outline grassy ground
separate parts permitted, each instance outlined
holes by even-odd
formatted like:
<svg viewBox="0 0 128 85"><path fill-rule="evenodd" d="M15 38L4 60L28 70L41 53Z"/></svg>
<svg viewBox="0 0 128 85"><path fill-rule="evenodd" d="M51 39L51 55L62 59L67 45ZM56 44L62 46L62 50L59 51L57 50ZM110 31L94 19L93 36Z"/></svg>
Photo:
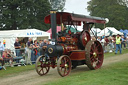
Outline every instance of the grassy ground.
<svg viewBox="0 0 128 85"><path fill-rule="evenodd" d="M35 65L27 65L27 66L13 67L7 67L7 70L0 70L0 77L6 76L9 75L18 73L31 70L35 69ZM107 58L112 56L116 56L121 55L119 53L116 55L114 53L114 52L110 53L106 53L104 54L105 58ZM128 53L128 49L126 49L122 51L123 53L124 55L124 53Z"/></svg>
<svg viewBox="0 0 128 85"><path fill-rule="evenodd" d="M119 53L119 50L118 53L115 55L115 52L107 53L104 54L104 56L105 58L113 56L122 55ZM128 53L128 49L124 49L123 51L122 49L122 54Z"/></svg>
<svg viewBox="0 0 128 85"><path fill-rule="evenodd" d="M68 76L63 78L60 78L60 79L56 81L50 82L44 85L127 85L128 83L128 62L126 61L121 62L123 61L116 63L105 67L101 69L89 71L83 72L73 75ZM42 85L41 83L40 85Z"/></svg>
<svg viewBox="0 0 128 85"><path fill-rule="evenodd" d="M35 69L35 65L28 65L26 66L21 66L13 67L9 67L5 68L8 70L0 70L0 77L2 77L13 74L15 73L15 74L26 71Z"/></svg>

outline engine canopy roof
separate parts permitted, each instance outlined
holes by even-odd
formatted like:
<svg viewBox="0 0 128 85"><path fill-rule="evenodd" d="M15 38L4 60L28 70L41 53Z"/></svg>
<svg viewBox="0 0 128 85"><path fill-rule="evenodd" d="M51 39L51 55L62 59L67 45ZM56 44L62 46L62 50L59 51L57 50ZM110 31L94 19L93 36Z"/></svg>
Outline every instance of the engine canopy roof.
<svg viewBox="0 0 128 85"><path fill-rule="evenodd" d="M64 23L62 24L69 25L76 25L81 26L81 22L92 23L98 23L105 24L106 20L103 18L99 17L89 16L77 14L65 12L57 12L56 15L56 23L59 24ZM51 24L51 16L49 15L47 15L44 20L45 23L47 24Z"/></svg>

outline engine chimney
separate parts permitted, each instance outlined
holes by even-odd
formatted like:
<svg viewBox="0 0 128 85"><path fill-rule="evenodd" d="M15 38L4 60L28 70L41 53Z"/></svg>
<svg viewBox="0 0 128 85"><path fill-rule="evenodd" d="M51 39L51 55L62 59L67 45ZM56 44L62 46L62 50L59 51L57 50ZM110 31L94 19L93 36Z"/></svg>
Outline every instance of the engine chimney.
<svg viewBox="0 0 128 85"><path fill-rule="evenodd" d="M50 11L51 19L51 23L52 35L52 42L55 42L56 44L56 12L57 11L54 10Z"/></svg>

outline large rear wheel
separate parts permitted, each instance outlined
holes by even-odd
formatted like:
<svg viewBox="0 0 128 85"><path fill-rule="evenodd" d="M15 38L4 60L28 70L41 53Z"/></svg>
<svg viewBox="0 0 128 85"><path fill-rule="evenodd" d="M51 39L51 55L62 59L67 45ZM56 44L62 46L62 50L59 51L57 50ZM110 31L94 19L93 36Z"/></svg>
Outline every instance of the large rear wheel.
<svg viewBox="0 0 128 85"><path fill-rule="evenodd" d="M61 74L59 75L63 77L69 75L69 74L71 71L71 62L70 58L66 55L62 55L59 59L57 63L57 68L59 74Z"/></svg>
<svg viewBox="0 0 128 85"><path fill-rule="evenodd" d="M41 76L42 76L48 73L50 69L50 62L47 58L46 56L42 55L38 57L36 61L35 68L36 68L36 72Z"/></svg>
<svg viewBox="0 0 128 85"><path fill-rule="evenodd" d="M104 57L103 49L102 46L99 41L89 41L86 46L85 51L86 49L86 57L85 55L86 59L86 63L87 65L91 70L100 68L102 65Z"/></svg>

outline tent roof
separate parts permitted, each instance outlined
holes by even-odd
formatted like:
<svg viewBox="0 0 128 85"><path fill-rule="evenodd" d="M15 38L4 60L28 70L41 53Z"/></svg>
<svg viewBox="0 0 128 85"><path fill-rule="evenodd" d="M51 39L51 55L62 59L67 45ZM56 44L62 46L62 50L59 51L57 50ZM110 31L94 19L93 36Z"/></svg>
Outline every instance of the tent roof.
<svg viewBox="0 0 128 85"><path fill-rule="evenodd" d="M103 35L107 36L112 35L117 35L118 34L123 35L123 33L122 33L113 27L107 27L104 29L99 33L98 32L98 36L102 36Z"/></svg>
<svg viewBox="0 0 128 85"><path fill-rule="evenodd" d="M121 28L120 32L125 33L127 34L128 32L128 30L122 30Z"/></svg>
<svg viewBox="0 0 128 85"><path fill-rule="evenodd" d="M50 35L51 34L40 30L34 29L24 29L22 30L8 30L0 31L0 36L2 37L41 37L48 36L49 38ZM9 36L9 35L10 35L11 36Z"/></svg>

